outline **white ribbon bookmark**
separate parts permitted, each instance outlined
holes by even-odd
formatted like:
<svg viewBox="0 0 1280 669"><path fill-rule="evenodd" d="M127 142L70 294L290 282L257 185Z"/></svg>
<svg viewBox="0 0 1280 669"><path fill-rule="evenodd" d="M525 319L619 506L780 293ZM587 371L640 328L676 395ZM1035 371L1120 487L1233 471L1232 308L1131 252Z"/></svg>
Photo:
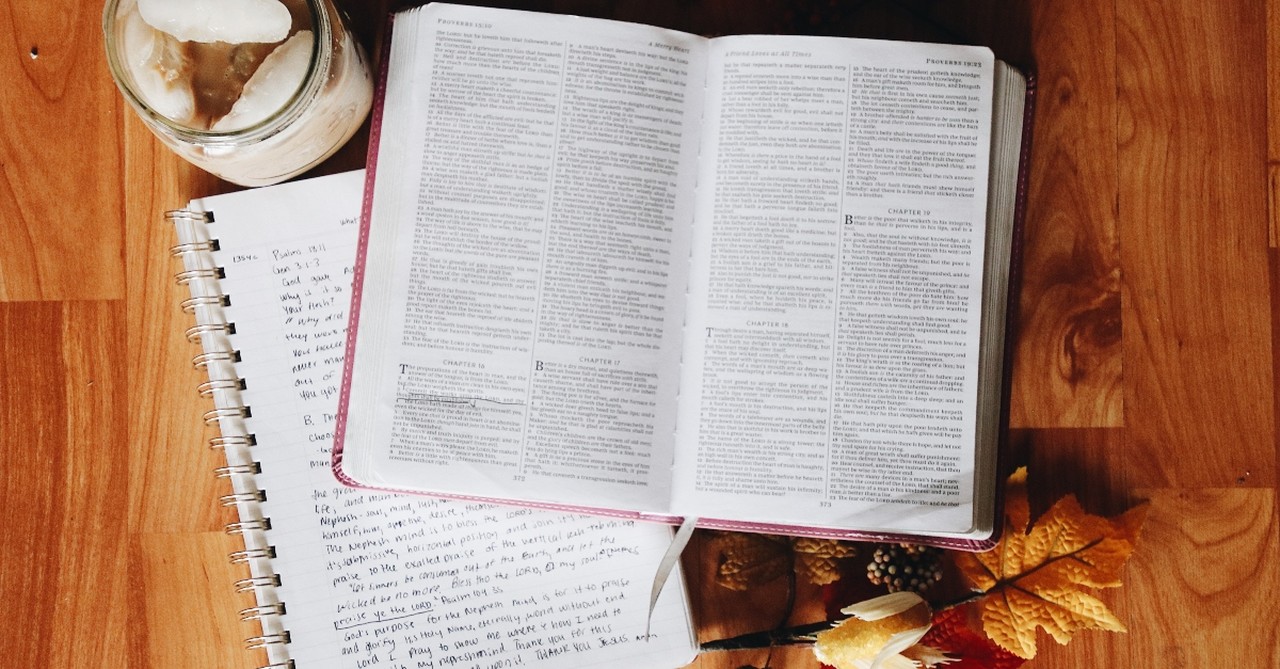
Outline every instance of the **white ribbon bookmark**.
<svg viewBox="0 0 1280 669"><path fill-rule="evenodd" d="M672 542L663 557L659 565L652 584L648 614L646 621L645 637L647 641L650 637L652 617L659 596L669 576L676 566L683 551L690 541L698 519L694 517L685 517L673 537Z"/></svg>

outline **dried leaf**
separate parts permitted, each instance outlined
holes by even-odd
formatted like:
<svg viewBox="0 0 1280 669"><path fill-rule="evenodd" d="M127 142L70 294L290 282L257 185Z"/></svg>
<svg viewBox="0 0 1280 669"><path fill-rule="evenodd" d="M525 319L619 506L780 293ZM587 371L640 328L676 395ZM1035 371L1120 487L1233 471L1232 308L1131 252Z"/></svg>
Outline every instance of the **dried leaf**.
<svg viewBox="0 0 1280 669"><path fill-rule="evenodd" d="M987 635L975 630L970 624L970 606L959 606L935 613L930 631L922 640L922 646L934 647L953 660L946 665L946 669L1015 669L1022 666L1025 660L994 644Z"/></svg>
<svg viewBox="0 0 1280 669"><path fill-rule="evenodd" d="M956 564L971 583L984 593L981 601L983 628L993 641L1018 656L1029 659L1036 655L1036 627L1043 627L1058 643L1066 643L1075 632L1086 629L1125 631L1123 624L1096 598L1080 590L1084 587L1102 588L1119 586L1122 568L1133 551L1146 513L1145 505L1131 510L1112 520L1085 513L1072 494L1061 498L1031 527L1025 468L1021 468L1010 477L1006 499L1006 524L1002 538L994 549L985 553L956 555Z"/></svg>
<svg viewBox="0 0 1280 669"><path fill-rule="evenodd" d="M841 577L840 562L856 555L856 550L853 545L835 540L814 538L796 538L791 541L797 557L796 571L815 585L826 585L837 581Z"/></svg>
<svg viewBox="0 0 1280 669"><path fill-rule="evenodd" d="M714 536L720 555L715 582L729 589L744 590L775 580L793 569L816 585L825 585L840 579L839 562L856 554L856 549L850 544L828 539L806 538L790 538L759 534L735 533L721 533Z"/></svg>
<svg viewBox="0 0 1280 669"><path fill-rule="evenodd" d="M715 581L723 587L741 591L769 582L786 574L792 567L792 553L789 539L769 535L736 533L719 533L714 539L721 551Z"/></svg>

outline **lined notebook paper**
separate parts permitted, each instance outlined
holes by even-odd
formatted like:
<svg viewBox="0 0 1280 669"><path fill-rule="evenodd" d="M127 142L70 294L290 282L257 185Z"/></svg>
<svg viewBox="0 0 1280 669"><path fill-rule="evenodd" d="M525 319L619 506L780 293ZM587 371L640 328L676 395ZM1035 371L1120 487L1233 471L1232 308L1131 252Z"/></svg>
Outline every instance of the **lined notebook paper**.
<svg viewBox="0 0 1280 669"><path fill-rule="evenodd" d="M206 419L219 425L233 491L223 502L238 507L246 549L232 558L249 564L253 576L237 586L255 591L260 605L242 615L261 620L263 634L249 643L266 648L274 667L361 669L379 667L677 667L691 661L695 653L683 583L669 583L656 604L650 639L644 639L650 580L672 536L666 525L389 494L370 494L337 485L330 469L330 447L340 379L364 172L353 172L192 201L188 209L169 214L176 224L184 266L180 280L190 285L197 324L188 335L203 345L197 363L208 369L210 382L201 387L218 406Z"/></svg>

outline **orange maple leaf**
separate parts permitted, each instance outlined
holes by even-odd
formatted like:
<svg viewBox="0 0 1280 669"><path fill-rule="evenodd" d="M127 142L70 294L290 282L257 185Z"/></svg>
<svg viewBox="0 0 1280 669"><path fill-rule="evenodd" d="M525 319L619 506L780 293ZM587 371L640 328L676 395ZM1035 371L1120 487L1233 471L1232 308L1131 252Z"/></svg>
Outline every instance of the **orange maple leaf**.
<svg viewBox="0 0 1280 669"><path fill-rule="evenodd" d="M1086 514L1072 494L1061 498L1031 527L1025 468L1020 468L1009 479L1006 498L1004 534L996 547L987 553L957 554L955 562L967 579L982 593L980 598L984 631L996 644L1028 660L1036 654L1036 627L1043 627L1059 644L1065 644L1078 630L1095 629L1124 632L1124 625L1097 599L1080 588L1119 587L1122 568L1133 551L1148 509L1141 505L1113 519Z"/></svg>

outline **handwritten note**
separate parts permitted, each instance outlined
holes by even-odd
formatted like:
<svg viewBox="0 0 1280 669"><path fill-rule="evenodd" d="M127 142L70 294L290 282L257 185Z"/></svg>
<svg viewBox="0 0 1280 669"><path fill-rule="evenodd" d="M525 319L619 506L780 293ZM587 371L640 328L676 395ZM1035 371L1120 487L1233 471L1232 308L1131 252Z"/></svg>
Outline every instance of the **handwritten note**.
<svg viewBox="0 0 1280 669"><path fill-rule="evenodd" d="M671 537L668 528L626 520L565 515L528 509L359 491L336 485L330 470L330 454L346 331L359 200L324 182L354 177L341 175L291 185L298 193L285 213L271 214L247 199L251 193L207 199L217 209L225 293L235 296L227 316L238 324L233 343L242 353L237 372L248 381L243 398L254 408L248 426L256 435L255 457L262 467L257 482L268 494L262 508L273 524L266 538L276 548L280 598L288 607L284 622L291 635L289 655L301 667L381 668L614 667L675 667L693 657L684 595L678 584L669 585L659 602L650 639L643 638L651 576ZM284 228L262 233L264 219ZM261 206L262 190L251 192Z"/></svg>

